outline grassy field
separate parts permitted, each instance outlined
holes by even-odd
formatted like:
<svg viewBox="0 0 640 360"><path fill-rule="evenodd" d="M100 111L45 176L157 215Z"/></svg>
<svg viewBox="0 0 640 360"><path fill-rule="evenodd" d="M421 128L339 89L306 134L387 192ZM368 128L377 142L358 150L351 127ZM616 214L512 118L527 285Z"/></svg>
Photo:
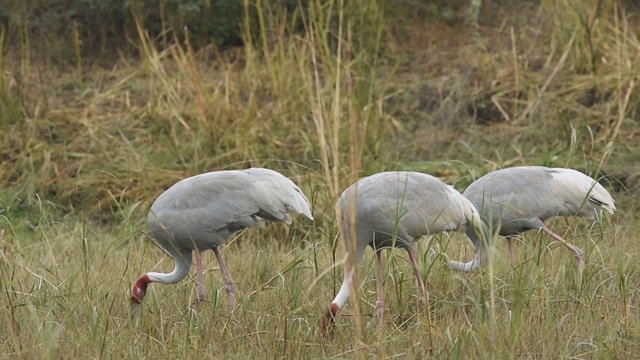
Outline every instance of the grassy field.
<svg viewBox="0 0 640 360"><path fill-rule="evenodd" d="M194 51L187 40L162 47L140 24L135 53L109 53L113 61L79 56L71 67L28 57L29 40L3 50L0 62L0 309L1 358L395 358L601 358L640 359L640 305L638 212L639 95L640 49L638 12L626 11L617 1L543 1L512 6L470 2L461 19L441 18L415 5L385 9L377 2L362 2L355 13L340 1L294 14L270 28L261 16L261 36L245 37L246 46L222 52L210 48ZM542 233L528 232L518 245L519 265L511 266L505 240L497 240L492 264L476 274L457 273L449 269L447 259L471 259L473 250L463 234L442 234L419 242L430 299L430 314L418 308L412 269L404 250L384 252L386 311L382 336L376 330L374 256L367 252L358 292L338 318L334 339L324 340L319 333L322 316L341 285L344 256L338 237L333 206L341 191L360 177L384 170L414 170L434 174L461 191L474 179L494 169L524 164L571 167L600 178L616 199L618 212L595 225L583 219L553 219L547 225L586 251L586 269L580 277L571 253ZM313 204L314 221L298 217L292 226L269 225L265 230L245 230L221 250L238 288L236 311L229 315L223 278L212 252L205 253L207 302L195 305L196 283L192 276L175 285L152 284L138 317L131 314L130 287L145 271L171 271L174 262L148 239L146 217L149 205L161 192L180 179L200 172L261 166L282 172L299 184Z"/></svg>

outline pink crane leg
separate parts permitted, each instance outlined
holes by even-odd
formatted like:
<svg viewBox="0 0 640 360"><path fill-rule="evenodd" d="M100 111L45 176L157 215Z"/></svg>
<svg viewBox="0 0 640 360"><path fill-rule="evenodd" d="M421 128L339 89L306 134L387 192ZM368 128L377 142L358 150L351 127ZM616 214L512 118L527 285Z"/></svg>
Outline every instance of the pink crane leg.
<svg viewBox="0 0 640 360"><path fill-rule="evenodd" d="M506 239L508 243L509 250L512 263L514 266L517 264L516 260L516 255L514 241L514 237L510 236L507 236Z"/></svg>
<svg viewBox="0 0 640 360"><path fill-rule="evenodd" d="M542 229L544 231L556 240L562 243L574 252L576 260L578 264L579 271L582 271L584 268L584 251L578 247L568 242L544 225L543 224Z"/></svg>
<svg viewBox="0 0 640 360"><path fill-rule="evenodd" d="M198 295L198 300L200 301L204 301L206 297L206 295L203 283L203 269L201 257L201 252L197 250L195 250L196 256L197 277L196 279L197 283Z"/></svg>
<svg viewBox="0 0 640 360"><path fill-rule="evenodd" d="M421 307L426 308L427 314L426 313L428 330L429 348L433 350L433 342L431 332L431 322L429 306L425 303L429 300L428 296L422 276L420 263L418 253L412 248L407 248L408 253L413 266L419 293L418 296L418 305Z"/></svg>
<svg viewBox="0 0 640 360"><path fill-rule="evenodd" d="M413 266L417 284L418 290L418 305L422 307L425 305L425 298L426 290L423 278L422 277L421 269L418 255L414 248L408 248L407 251Z"/></svg>
<svg viewBox="0 0 640 360"><path fill-rule="evenodd" d="M376 303L376 307L378 319L378 325L379 329L382 329L383 325L384 306L383 285L383 271L382 260L380 251L376 251L377 276L377 289L378 297Z"/></svg>
<svg viewBox="0 0 640 360"><path fill-rule="evenodd" d="M235 286L224 261L222 257L218 248L217 247L213 247L214 252L220 265L221 271L222 271L226 281L226 290L228 294L229 298L229 312L232 313L235 307L236 295Z"/></svg>

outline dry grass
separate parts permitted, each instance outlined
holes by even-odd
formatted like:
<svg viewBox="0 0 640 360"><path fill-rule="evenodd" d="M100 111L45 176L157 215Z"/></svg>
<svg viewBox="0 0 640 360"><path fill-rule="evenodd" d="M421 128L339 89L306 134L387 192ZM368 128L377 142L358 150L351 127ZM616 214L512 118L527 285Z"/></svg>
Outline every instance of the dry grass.
<svg viewBox="0 0 640 360"><path fill-rule="evenodd" d="M139 57L122 55L110 68L98 68L88 61L68 71L52 68L25 56L3 57L0 96L0 257L2 357L14 358L139 357L288 358L423 357L430 354L440 358L634 358L639 351L637 259L640 255L636 205L639 104L637 93L640 50L637 15L623 13L615 2L574 0L496 9L485 3L476 26L424 22L417 15L388 23L374 1L353 14L339 1L303 14L304 32L291 33L289 23L259 39L248 39L250 46L225 53L192 50L188 43L177 43L161 50L140 28ZM388 169L411 169L435 174L462 190L473 178L498 167L523 164L569 166L591 173L606 173L620 212L595 226L578 219L556 220L552 227L586 250L587 268L580 279L571 255L541 234L528 233L519 247L520 265L511 267L501 240L493 269L471 274L454 273L447 267L446 258L471 258L471 249L463 235L439 236L420 245L431 302L431 318L416 308L412 271L402 251L387 252L385 294L389 305L382 338L376 337L374 270L368 253L358 294L339 317L335 338L326 342L318 334L321 317L341 284L343 255L336 234L333 205L341 190L361 176ZM146 208L156 196L178 179L204 171L264 165L292 177L312 200L315 220L297 219L293 226L246 231L222 250L240 293L234 315L227 314L223 282L213 256L206 254L208 301L191 310L196 283L190 278L174 286L152 285L140 317L131 319L128 300L131 283L145 271L168 271L174 264L146 238ZM425 334L433 335L433 349Z"/></svg>

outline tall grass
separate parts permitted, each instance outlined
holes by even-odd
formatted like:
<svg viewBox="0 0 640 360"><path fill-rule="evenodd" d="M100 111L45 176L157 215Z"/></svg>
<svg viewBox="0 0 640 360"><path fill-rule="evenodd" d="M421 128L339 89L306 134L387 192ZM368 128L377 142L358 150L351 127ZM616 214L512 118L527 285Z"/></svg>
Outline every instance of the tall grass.
<svg viewBox="0 0 640 360"><path fill-rule="evenodd" d="M554 221L553 228L586 250L587 268L580 278L569 253L552 245L543 234L526 234L519 247L519 266L508 265L504 242L499 240L491 270L470 274L451 273L447 258L470 258L472 250L462 235L441 235L419 244L430 297L430 312L420 312L414 305L415 288L410 264L394 252L385 255L387 312L382 334L376 333L373 257L367 254L362 269L346 253L338 238L334 205L342 190L362 176L388 169L410 169L432 173L461 189L478 176L499 167L526 164L574 167L586 172L607 174L609 185L637 191L631 175L636 174L638 100L636 81L638 57L637 21L616 2L545 2L498 9L484 1L473 18L478 27L442 23L413 8L368 1L311 1L306 8L288 12L266 2L246 0L245 9L257 12L257 23L244 22L244 47L223 52L210 48L198 50L188 37L168 29L158 38L150 36L144 21L137 21L136 54L119 54L111 67L100 67L84 55L79 41L72 69L55 68L31 59L29 31L20 32L19 52L4 51L0 64L0 257L2 357L24 358L125 357L294 358L340 357L536 358L574 357L633 358L638 352L639 316L634 312L640 289L634 279L640 252L635 222L639 208L626 191L615 195L620 212L596 227L576 219ZM246 231L222 250L239 289L236 312L227 314L222 279L211 256L205 254L208 301L191 310L196 284L191 278L173 286L152 285L139 317L131 318L128 301L131 282L146 271L170 271L173 263L149 241L145 221L147 207L158 194L178 180L200 172L262 165L282 172L300 184L313 203L314 222L299 218L292 227L269 225L267 229ZM338 319L334 338L328 342L318 335L321 318L342 282L343 266L356 272L352 300Z"/></svg>

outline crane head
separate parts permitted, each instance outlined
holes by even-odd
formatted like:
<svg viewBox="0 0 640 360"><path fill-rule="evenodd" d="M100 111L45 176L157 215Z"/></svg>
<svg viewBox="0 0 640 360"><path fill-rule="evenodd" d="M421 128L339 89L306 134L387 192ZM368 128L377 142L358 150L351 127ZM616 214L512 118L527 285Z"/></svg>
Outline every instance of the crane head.
<svg viewBox="0 0 640 360"><path fill-rule="evenodd" d="M146 294L148 284L151 282L150 278L145 274L136 281L132 288L132 294L131 301L134 308L138 305L140 305L143 299Z"/></svg>
<svg viewBox="0 0 640 360"><path fill-rule="evenodd" d="M335 318L339 310L339 305L332 303L326 313L322 325L322 334L324 338L331 338L333 335L332 326L335 320Z"/></svg>

